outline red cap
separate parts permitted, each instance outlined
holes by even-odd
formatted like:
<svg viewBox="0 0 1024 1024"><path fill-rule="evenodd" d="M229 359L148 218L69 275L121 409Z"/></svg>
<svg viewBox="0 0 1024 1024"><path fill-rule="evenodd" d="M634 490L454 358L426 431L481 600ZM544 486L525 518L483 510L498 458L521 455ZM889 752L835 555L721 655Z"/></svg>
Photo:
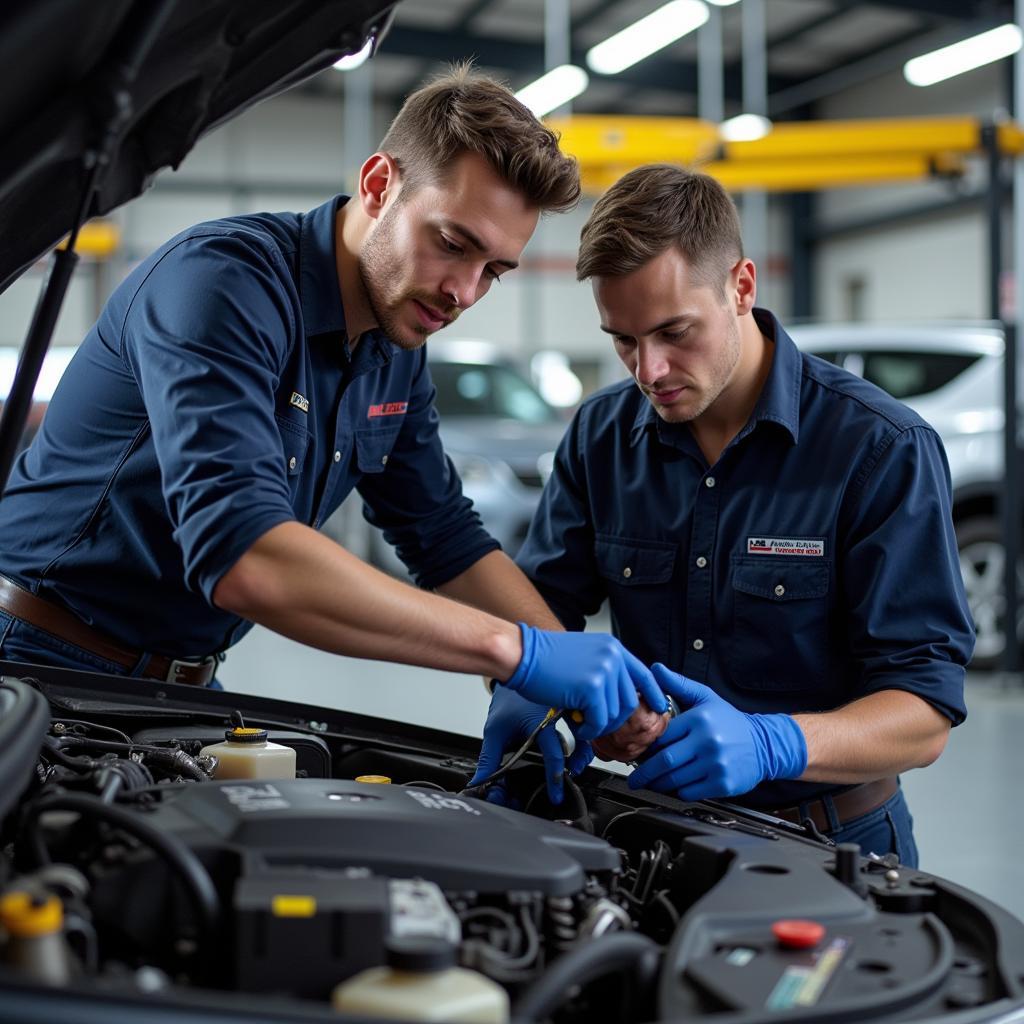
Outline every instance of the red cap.
<svg viewBox="0 0 1024 1024"><path fill-rule="evenodd" d="M824 926L815 921L795 919L783 919L772 923L772 931L781 946L788 949L810 949L817 945L825 935L826 930Z"/></svg>

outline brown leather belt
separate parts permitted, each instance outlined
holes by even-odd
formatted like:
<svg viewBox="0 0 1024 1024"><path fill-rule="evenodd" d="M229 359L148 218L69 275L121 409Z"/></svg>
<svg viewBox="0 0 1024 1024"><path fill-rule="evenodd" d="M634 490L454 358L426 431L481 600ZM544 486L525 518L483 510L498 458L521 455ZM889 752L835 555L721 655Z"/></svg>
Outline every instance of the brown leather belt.
<svg viewBox="0 0 1024 1024"><path fill-rule="evenodd" d="M143 652L124 648L101 633L92 629L71 613L31 593L5 577L0 576L0 608L22 621L98 657L116 664L131 672L143 657ZM217 664L216 656L209 656L198 660L174 659L166 655L152 654L141 674L143 677L204 687L213 679Z"/></svg>
<svg viewBox="0 0 1024 1024"><path fill-rule="evenodd" d="M767 812L775 816L798 824L808 817L820 832L826 833L833 830L825 800L831 799L839 824L843 825L878 808L893 796L898 791L898 778L893 776L858 785L852 788L824 798L819 798L809 801L804 805L784 808Z"/></svg>

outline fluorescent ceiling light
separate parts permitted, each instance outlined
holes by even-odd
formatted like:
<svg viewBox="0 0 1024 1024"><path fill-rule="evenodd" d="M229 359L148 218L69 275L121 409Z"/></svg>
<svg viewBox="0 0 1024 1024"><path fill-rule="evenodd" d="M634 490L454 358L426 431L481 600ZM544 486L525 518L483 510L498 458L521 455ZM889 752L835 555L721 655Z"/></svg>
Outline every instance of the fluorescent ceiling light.
<svg viewBox="0 0 1024 1024"><path fill-rule="evenodd" d="M746 113L738 115L721 123L719 127L719 136L722 141L727 142L753 141L768 135L772 128L772 122L767 118L760 115Z"/></svg>
<svg viewBox="0 0 1024 1024"><path fill-rule="evenodd" d="M1008 23L999 27L907 61L903 70L904 76L908 83L917 86L928 86L1012 55L1020 49L1022 44L1021 30L1016 24Z"/></svg>
<svg viewBox="0 0 1024 1024"><path fill-rule="evenodd" d="M660 8L590 49L586 57L587 63L593 71L609 75L618 73L679 39L698 28L708 20L709 12L704 0L673 0Z"/></svg>
<svg viewBox="0 0 1024 1024"><path fill-rule="evenodd" d="M373 44L373 40L371 37L358 52L346 56L335 62L333 66L336 70L343 71L348 71L353 70L363 65L369 57Z"/></svg>
<svg viewBox="0 0 1024 1024"><path fill-rule="evenodd" d="M578 96L588 87L589 77L584 69L574 65L565 64L553 69L535 81L515 93L516 97L538 117L542 117Z"/></svg>

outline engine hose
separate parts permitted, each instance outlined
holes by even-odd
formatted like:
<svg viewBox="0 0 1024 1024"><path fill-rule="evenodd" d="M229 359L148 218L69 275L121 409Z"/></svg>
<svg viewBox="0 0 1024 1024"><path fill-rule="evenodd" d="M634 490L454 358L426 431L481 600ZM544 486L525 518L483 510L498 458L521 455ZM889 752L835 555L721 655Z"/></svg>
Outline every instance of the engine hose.
<svg viewBox="0 0 1024 1024"><path fill-rule="evenodd" d="M23 834L30 839L32 853L39 864L49 863L49 857L38 831L37 820L42 813L59 810L68 811L104 821L136 838L166 862L185 886L199 918L202 935L209 940L215 935L220 921L220 903L218 895L208 872L194 852L179 840L156 829L133 812L104 803L98 798L90 795L69 793L42 799L29 806L22 824Z"/></svg>
<svg viewBox="0 0 1024 1024"><path fill-rule="evenodd" d="M650 988L656 978L662 952L661 947L651 939L637 933L619 933L603 936L600 941L578 945L558 958L537 981L524 991L513 1006L512 1019L518 1021L541 1021L550 1016L567 997L567 991L574 986L582 986L606 974L632 968L643 987Z"/></svg>

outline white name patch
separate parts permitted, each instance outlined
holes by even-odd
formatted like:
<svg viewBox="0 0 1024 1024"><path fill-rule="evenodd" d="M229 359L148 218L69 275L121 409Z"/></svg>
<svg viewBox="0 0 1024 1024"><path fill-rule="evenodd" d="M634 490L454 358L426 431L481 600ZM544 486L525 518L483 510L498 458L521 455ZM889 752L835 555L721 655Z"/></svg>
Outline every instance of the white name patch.
<svg viewBox="0 0 1024 1024"><path fill-rule="evenodd" d="M747 553L761 555L777 555L815 557L824 557L824 541L813 539L750 537L747 542Z"/></svg>

